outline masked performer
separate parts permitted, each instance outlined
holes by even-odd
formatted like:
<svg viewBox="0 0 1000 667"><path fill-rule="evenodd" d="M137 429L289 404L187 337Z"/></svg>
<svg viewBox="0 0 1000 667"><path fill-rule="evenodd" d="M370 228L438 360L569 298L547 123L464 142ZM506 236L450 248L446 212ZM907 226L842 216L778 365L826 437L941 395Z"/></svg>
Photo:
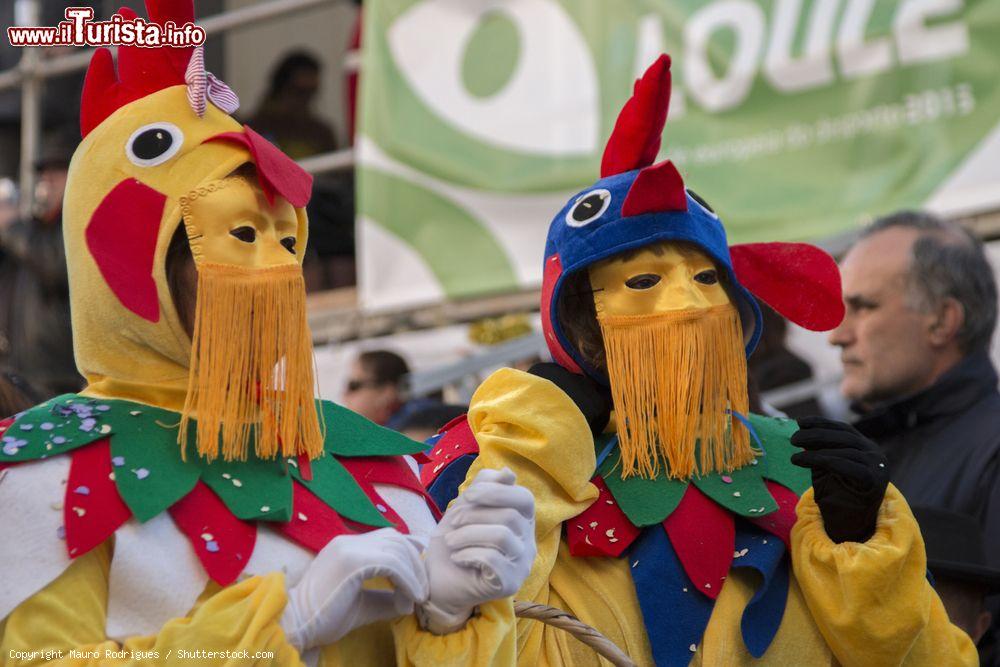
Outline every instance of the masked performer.
<svg viewBox="0 0 1000 667"><path fill-rule="evenodd" d="M466 421L453 422L435 444L423 481L446 503L465 479L485 469L509 467L536 496L538 557L518 598L563 608L604 633L642 665L957 665L977 662L973 642L951 623L926 577L926 560L918 528L900 492L888 485L884 462L874 445L843 424L817 419L796 423L748 414L746 359L760 334L761 317L752 292L792 320L816 330L834 327L843 315L837 266L821 250L802 244L754 244L729 248L721 221L706 203L690 192L669 160L655 164L670 93L669 59L664 55L644 75L621 113L603 157L601 180L572 198L551 224L546 250L541 308L545 335L556 364L540 364L528 372L498 370L475 393ZM598 665L597 657L582 645L545 627L522 623L517 638L520 665Z"/></svg>
<svg viewBox="0 0 1000 667"><path fill-rule="evenodd" d="M238 664L417 665L511 664L514 659L512 593L522 584L534 556L532 496L506 471L484 471L467 500L437 523L408 459L423 447L333 404L314 401L313 359L300 263L306 241L310 177L271 144L230 117L238 102L231 90L204 69L201 49L122 47L116 69L107 49L95 52L82 94L82 140L70 167L65 223L76 360L89 385L79 394L59 396L1 423L0 554L8 566L0 580L0 648L11 665L40 662L57 654L72 664L172 663L195 651L219 664L236 659ZM182 26L194 20L192 0L147 0L152 21Z"/></svg>

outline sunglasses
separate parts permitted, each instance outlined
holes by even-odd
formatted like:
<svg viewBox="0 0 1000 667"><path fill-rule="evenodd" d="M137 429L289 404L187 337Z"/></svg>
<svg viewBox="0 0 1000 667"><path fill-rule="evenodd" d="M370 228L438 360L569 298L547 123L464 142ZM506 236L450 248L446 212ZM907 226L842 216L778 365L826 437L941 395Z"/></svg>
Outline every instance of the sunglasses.
<svg viewBox="0 0 1000 667"><path fill-rule="evenodd" d="M364 388L377 388L382 385L373 380L368 380L350 379L346 385L346 392L351 393L356 392Z"/></svg>

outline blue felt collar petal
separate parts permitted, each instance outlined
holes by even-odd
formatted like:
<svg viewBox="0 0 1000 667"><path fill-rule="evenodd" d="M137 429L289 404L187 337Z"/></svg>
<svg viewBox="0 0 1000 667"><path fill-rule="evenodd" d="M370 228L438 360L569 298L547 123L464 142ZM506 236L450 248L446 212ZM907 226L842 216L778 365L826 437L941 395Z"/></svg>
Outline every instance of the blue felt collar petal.
<svg viewBox="0 0 1000 667"><path fill-rule="evenodd" d="M626 554L655 662L658 667L670 667L689 664L696 648L702 640L714 607L714 601L698 592L687 576L662 526L656 525L645 529ZM762 657L773 640L784 614L789 586L789 563L783 541L737 518L736 552L744 554L734 559L733 567L750 567L761 573L763 581L744 610L741 621L741 631L746 649L756 658Z"/></svg>
<svg viewBox="0 0 1000 667"><path fill-rule="evenodd" d="M750 567L761 573L763 581L745 608L741 620L741 630L745 646L754 658L761 658L769 647L780 625L786 605L789 585L789 565L784 544L781 539L752 527L738 519L735 546L736 553L743 555L734 558L733 567Z"/></svg>

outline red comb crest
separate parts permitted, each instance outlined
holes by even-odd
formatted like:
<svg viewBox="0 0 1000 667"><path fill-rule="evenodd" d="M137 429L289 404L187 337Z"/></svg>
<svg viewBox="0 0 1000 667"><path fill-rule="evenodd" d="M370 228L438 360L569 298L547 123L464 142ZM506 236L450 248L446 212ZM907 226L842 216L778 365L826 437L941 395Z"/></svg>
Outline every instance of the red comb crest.
<svg viewBox="0 0 1000 667"><path fill-rule="evenodd" d="M154 48L121 45L118 49L118 69L117 74L110 51L105 48L98 49L92 58L84 83L81 106L81 133L84 137L118 108L163 89L185 83L184 75L194 47L177 48L166 46ZM169 20L180 26L194 21L194 0L146 0L146 7L151 21L163 25ZM131 9L123 8L117 13L128 21L137 17Z"/></svg>
<svg viewBox="0 0 1000 667"><path fill-rule="evenodd" d="M656 165L643 168L638 174L627 194L622 209L622 216L625 217L658 212L687 210L687 198L684 184L681 176L671 161L663 161Z"/></svg>
<svg viewBox="0 0 1000 667"><path fill-rule="evenodd" d="M601 167L601 178L652 165L660 148L661 138L668 111L671 87L670 57L663 53L635 83L633 95L621 110L603 156Z"/></svg>

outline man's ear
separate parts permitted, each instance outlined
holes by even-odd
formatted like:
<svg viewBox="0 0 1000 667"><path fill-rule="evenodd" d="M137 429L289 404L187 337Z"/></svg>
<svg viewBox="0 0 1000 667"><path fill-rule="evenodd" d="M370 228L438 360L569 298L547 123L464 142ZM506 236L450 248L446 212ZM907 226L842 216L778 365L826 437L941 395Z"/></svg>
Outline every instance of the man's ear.
<svg viewBox="0 0 1000 667"><path fill-rule="evenodd" d="M964 306L952 297L946 297L938 308L937 316L930 328L930 343L936 347L943 347L954 341L965 322L965 315Z"/></svg>

